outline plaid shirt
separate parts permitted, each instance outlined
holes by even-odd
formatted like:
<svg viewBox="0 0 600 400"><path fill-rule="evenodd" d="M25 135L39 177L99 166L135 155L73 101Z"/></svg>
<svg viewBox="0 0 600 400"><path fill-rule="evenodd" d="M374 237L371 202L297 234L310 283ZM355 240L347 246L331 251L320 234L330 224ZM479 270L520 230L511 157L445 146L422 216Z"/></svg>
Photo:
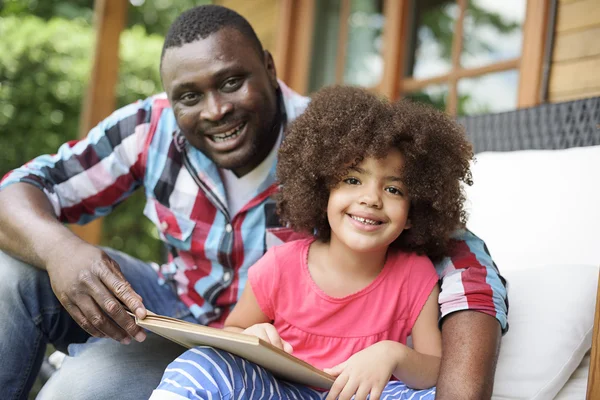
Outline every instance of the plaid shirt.
<svg viewBox="0 0 600 400"><path fill-rule="evenodd" d="M67 143L60 147L57 154L40 156L23 166L8 173L0 184L0 189L16 182L31 183L45 192L61 222L83 224L108 213L142 185L147 198L144 213L157 227L161 238L169 247L169 262L157 268L159 279L175 286L180 297L200 323L218 326L222 323L245 286L248 268L256 262L270 246L294 239L297 235L288 228L280 226L271 196L277 189L274 163L265 181L258 187L252 200L233 216L228 212L226 193L216 165L201 152L189 145L178 129L174 115L165 95L161 94L127 106L117 111L94 128L85 139ZM496 317L505 330L508 307L505 284L489 255L483 242L468 231L457 233L458 244L454 255L435 266L443 281L440 299L442 317L452 312L467 309L477 310ZM283 106L288 120L292 120L304 111L310 99L297 94L280 82Z"/></svg>

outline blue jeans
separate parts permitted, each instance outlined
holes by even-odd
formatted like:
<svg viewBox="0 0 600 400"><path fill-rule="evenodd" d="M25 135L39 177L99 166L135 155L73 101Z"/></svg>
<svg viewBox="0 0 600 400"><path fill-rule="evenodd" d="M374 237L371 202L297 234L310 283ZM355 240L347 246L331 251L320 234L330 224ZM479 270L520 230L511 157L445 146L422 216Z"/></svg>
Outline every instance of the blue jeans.
<svg viewBox="0 0 600 400"><path fill-rule="evenodd" d="M53 374L40 393L38 399L147 399L158 384L166 366L186 349L151 333L143 343L133 342L129 345L123 345L111 339L92 338L74 322L53 293L47 273L0 252L0 359L3 365L0 369L0 399L26 399L39 371L47 343L52 343L58 349L69 353L58 372ZM157 313L195 322L188 309L169 286L158 284L157 275L149 264L113 250L104 250L119 264L125 276L137 293L141 295L147 308Z"/></svg>

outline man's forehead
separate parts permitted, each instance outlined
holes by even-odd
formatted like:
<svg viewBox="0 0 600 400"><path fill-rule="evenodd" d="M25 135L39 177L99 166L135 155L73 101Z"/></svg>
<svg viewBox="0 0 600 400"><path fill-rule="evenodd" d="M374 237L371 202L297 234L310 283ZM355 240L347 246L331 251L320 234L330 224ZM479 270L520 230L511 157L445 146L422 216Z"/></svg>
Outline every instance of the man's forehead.
<svg viewBox="0 0 600 400"><path fill-rule="evenodd" d="M164 54L163 63L172 59L178 62L189 60L194 60L201 59L226 61L236 59L246 54L247 49L252 46L251 41L243 36L243 34L234 28L225 27L210 35L204 38L200 38L179 47L173 47L166 49Z"/></svg>

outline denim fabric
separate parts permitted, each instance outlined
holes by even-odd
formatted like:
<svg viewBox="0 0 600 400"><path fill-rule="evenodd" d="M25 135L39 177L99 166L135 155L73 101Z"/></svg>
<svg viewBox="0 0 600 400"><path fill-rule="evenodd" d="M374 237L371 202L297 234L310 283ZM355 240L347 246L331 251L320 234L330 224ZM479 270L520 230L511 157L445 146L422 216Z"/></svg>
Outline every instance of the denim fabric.
<svg viewBox="0 0 600 400"><path fill-rule="evenodd" d="M38 399L147 399L158 382L167 364L184 351L182 347L150 333L144 343L133 343L126 346L110 339L92 338L78 326L64 309L52 291L48 275L45 271L33 267L0 252L0 358L4 364L0 371L0 399L26 399L39 370L47 343L52 343L58 349L69 353L59 371L53 375L40 393ZM104 250L119 264L125 276L137 293L141 295L147 308L157 313L195 322L189 310L168 286L159 284L155 272L150 265L119 252L109 249Z"/></svg>

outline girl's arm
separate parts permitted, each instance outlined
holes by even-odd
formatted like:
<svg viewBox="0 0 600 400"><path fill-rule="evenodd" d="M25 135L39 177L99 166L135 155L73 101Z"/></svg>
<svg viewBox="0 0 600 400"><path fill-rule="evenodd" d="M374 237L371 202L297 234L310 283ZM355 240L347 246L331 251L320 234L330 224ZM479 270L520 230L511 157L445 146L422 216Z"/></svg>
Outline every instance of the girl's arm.
<svg viewBox="0 0 600 400"><path fill-rule="evenodd" d="M276 329L271 323L272 321L262 311L250 284L248 281L238 302L224 323L224 329L229 331L248 334L255 336L291 354L294 348L287 342L281 339Z"/></svg>
<svg viewBox="0 0 600 400"><path fill-rule="evenodd" d="M262 311L251 286L250 282L247 282L240 298L230 314L226 319L224 325L226 330L238 332L241 332L254 325L264 323L270 323L271 321Z"/></svg>
<svg viewBox="0 0 600 400"><path fill-rule="evenodd" d="M414 350L404 345L394 342L390 342L391 346L397 357L398 362L393 374L396 378L413 388L420 389L428 388L436 385L438 376L442 351L442 346L441 333L438 327L439 306L438 305L439 288L436 284L419 315L412 330L412 337Z"/></svg>

